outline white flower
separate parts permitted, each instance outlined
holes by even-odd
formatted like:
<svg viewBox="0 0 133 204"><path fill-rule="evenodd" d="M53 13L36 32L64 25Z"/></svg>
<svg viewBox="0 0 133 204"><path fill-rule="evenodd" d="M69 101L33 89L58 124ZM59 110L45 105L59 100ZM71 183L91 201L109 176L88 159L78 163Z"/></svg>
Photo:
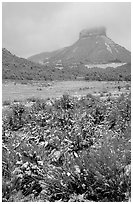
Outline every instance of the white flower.
<svg viewBox="0 0 133 204"><path fill-rule="evenodd" d="M70 176L71 175L70 172L67 172L67 175Z"/></svg>
<svg viewBox="0 0 133 204"><path fill-rule="evenodd" d="M75 157L78 157L78 155L75 151L74 153Z"/></svg>
<svg viewBox="0 0 133 204"><path fill-rule="evenodd" d="M43 166L43 161L38 161L38 164L42 166Z"/></svg>
<svg viewBox="0 0 133 204"><path fill-rule="evenodd" d="M17 160L16 165L21 165L23 162L22 161L18 161Z"/></svg>
<svg viewBox="0 0 133 204"><path fill-rule="evenodd" d="M29 163L27 162L25 163L24 163L22 167L25 168L27 168Z"/></svg>
<svg viewBox="0 0 133 204"><path fill-rule="evenodd" d="M75 167L76 171L76 173L80 173L80 169L78 165L73 166Z"/></svg>
<svg viewBox="0 0 133 204"><path fill-rule="evenodd" d="M31 175L31 170L27 171L26 172L27 175Z"/></svg>

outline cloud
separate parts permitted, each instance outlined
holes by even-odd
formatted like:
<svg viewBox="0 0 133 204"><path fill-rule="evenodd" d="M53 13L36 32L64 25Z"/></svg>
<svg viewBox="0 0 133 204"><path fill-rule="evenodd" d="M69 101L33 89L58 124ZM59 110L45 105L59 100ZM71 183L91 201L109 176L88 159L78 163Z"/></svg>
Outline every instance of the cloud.
<svg viewBox="0 0 133 204"><path fill-rule="evenodd" d="M18 56L27 57L31 55L45 51L51 51L66 46L70 45L75 42L78 38L79 32L83 29L101 25L107 27L107 33L109 37L117 43L122 45L129 49L131 45L131 12L130 3L3 3L3 45Z"/></svg>

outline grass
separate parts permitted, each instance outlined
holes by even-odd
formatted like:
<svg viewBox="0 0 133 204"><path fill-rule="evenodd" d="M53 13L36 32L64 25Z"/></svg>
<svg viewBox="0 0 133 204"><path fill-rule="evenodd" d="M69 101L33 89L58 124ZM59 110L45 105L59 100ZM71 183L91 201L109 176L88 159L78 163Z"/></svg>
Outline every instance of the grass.
<svg viewBox="0 0 133 204"><path fill-rule="evenodd" d="M43 87L41 91L37 90L41 85L44 82L41 82L37 84L36 82L31 82L34 84L27 84L26 86L21 84L20 85L18 81L15 87L13 83L9 83L3 84L3 91L2 89L3 95L3 101L6 100L12 100L16 99L25 100L28 98L32 98L33 96L36 98L40 98L47 99L48 97L51 98L55 98L59 97L65 93L65 92L69 92L69 93L72 97L77 91L77 95L87 95L88 93L93 94L95 93L93 92L100 92L100 93L105 89L107 93L110 92L118 92L118 90L117 85L115 88L115 82L102 82L94 81L90 82L86 81L66 81L62 82L53 82L51 86L49 87ZM120 85L123 86L125 85L125 82L120 82ZM127 92L130 92L130 90L127 90ZM124 92L124 90L121 91ZM108 85L108 89L107 87Z"/></svg>

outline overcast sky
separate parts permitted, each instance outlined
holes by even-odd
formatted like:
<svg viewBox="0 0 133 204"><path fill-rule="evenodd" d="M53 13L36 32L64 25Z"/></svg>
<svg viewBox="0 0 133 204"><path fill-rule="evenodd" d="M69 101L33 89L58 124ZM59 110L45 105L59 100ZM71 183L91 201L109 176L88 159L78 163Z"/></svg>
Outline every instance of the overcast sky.
<svg viewBox="0 0 133 204"><path fill-rule="evenodd" d="M100 26L105 26L107 29L107 36L117 43L123 46L129 50L131 50L131 7L130 3L76 3L45 3L22 3L3 3L2 8L2 47L6 48L14 54L18 56L27 58L32 55L47 51L52 51L72 44L79 38L79 33L82 29L91 27Z"/></svg>

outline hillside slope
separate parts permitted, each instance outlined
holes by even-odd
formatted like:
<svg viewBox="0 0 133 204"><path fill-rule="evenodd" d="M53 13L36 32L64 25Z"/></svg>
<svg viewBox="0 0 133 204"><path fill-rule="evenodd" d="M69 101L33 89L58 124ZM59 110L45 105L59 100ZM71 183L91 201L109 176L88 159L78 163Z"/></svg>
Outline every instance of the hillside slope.
<svg viewBox="0 0 133 204"><path fill-rule="evenodd" d="M46 66L43 66L39 64L29 61L26 59L18 57L14 55L6 49L4 47L2 50L2 78L5 79L10 79L17 80L15 79L22 80L30 80L35 79L33 80L44 79L49 79L51 72L51 68Z"/></svg>
<svg viewBox="0 0 133 204"><path fill-rule="evenodd" d="M80 78L90 80L130 80L131 78L131 65L130 63L114 68L107 66L107 68L99 68L95 66L92 68L85 67L84 64L78 64L75 66L70 66L72 67L65 65L61 70L61 67L57 67L54 65L43 65L32 62L27 60L23 58L20 58L12 54L6 49L4 49L6 48L2 49L2 78L4 79L17 80L75 80Z"/></svg>

